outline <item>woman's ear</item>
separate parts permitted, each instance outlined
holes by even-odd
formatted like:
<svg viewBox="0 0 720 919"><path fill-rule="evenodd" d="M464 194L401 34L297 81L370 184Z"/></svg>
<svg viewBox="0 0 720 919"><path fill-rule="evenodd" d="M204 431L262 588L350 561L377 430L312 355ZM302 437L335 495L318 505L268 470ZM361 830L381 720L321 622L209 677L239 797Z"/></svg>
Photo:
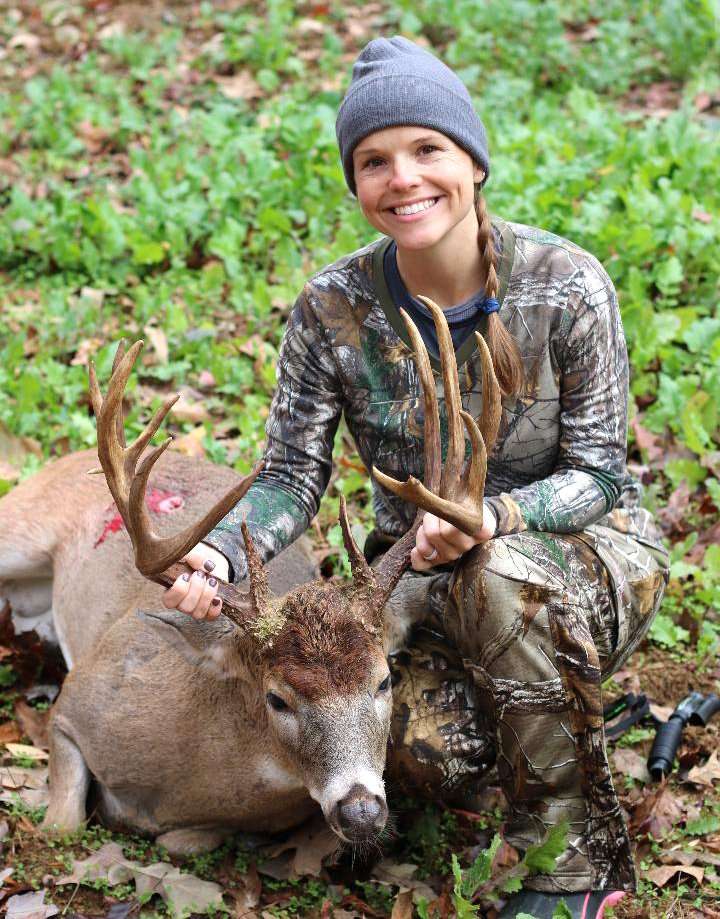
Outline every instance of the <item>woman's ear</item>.
<svg viewBox="0 0 720 919"><path fill-rule="evenodd" d="M479 165L475 165L474 168L473 181L477 186L481 186L484 181L486 174L485 170Z"/></svg>

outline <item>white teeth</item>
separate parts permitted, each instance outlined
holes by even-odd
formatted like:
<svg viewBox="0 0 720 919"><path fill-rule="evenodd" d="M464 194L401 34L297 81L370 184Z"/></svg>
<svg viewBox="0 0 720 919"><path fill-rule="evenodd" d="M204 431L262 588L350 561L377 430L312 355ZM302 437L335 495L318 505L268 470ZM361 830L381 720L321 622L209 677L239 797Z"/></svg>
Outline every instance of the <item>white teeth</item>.
<svg viewBox="0 0 720 919"><path fill-rule="evenodd" d="M435 204L437 199L432 198L419 202L415 203L411 205L393 208L393 212L398 215L408 215L420 212L429 208Z"/></svg>

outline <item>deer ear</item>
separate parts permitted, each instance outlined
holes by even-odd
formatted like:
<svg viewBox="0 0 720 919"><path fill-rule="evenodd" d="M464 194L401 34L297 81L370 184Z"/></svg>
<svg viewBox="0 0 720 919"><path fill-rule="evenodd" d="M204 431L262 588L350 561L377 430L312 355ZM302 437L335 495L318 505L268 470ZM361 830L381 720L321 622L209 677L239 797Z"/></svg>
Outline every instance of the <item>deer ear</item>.
<svg viewBox="0 0 720 919"><path fill-rule="evenodd" d="M241 667L241 661L238 652L238 641L241 630L225 616L213 621L203 620L198 622L189 615L176 610L139 610L138 615L142 622L154 629L164 640L178 651L187 662L194 666L202 668L219 679L231 679L236 678Z"/></svg>

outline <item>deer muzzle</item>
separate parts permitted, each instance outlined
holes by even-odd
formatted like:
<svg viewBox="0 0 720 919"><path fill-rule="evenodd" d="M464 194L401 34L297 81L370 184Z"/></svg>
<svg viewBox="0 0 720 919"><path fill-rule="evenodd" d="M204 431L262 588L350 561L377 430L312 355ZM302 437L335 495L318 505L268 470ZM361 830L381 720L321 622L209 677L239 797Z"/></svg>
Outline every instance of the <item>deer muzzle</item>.
<svg viewBox="0 0 720 919"><path fill-rule="evenodd" d="M329 816L329 823L341 837L352 843L359 843L376 837L384 827L389 813L384 796L375 794L363 785L355 784L350 789L346 796L337 803Z"/></svg>

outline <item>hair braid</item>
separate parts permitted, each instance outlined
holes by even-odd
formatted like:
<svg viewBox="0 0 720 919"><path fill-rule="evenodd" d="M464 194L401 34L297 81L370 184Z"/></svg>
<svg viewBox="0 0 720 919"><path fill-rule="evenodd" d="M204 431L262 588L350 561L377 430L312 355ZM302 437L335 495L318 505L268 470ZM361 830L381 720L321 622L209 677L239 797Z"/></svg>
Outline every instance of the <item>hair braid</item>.
<svg viewBox="0 0 720 919"><path fill-rule="evenodd" d="M505 327L497 312L488 315L486 339L500 388L505 395L517 395L521 391L524 381L524 370L522 360L515 340ZM498 282L496 266L497 258L494 245L492 225L483 195L478 188L476 199L476 211L479 225L478 242L485 278L486 296L497 297L498 291Z"/></svg>

